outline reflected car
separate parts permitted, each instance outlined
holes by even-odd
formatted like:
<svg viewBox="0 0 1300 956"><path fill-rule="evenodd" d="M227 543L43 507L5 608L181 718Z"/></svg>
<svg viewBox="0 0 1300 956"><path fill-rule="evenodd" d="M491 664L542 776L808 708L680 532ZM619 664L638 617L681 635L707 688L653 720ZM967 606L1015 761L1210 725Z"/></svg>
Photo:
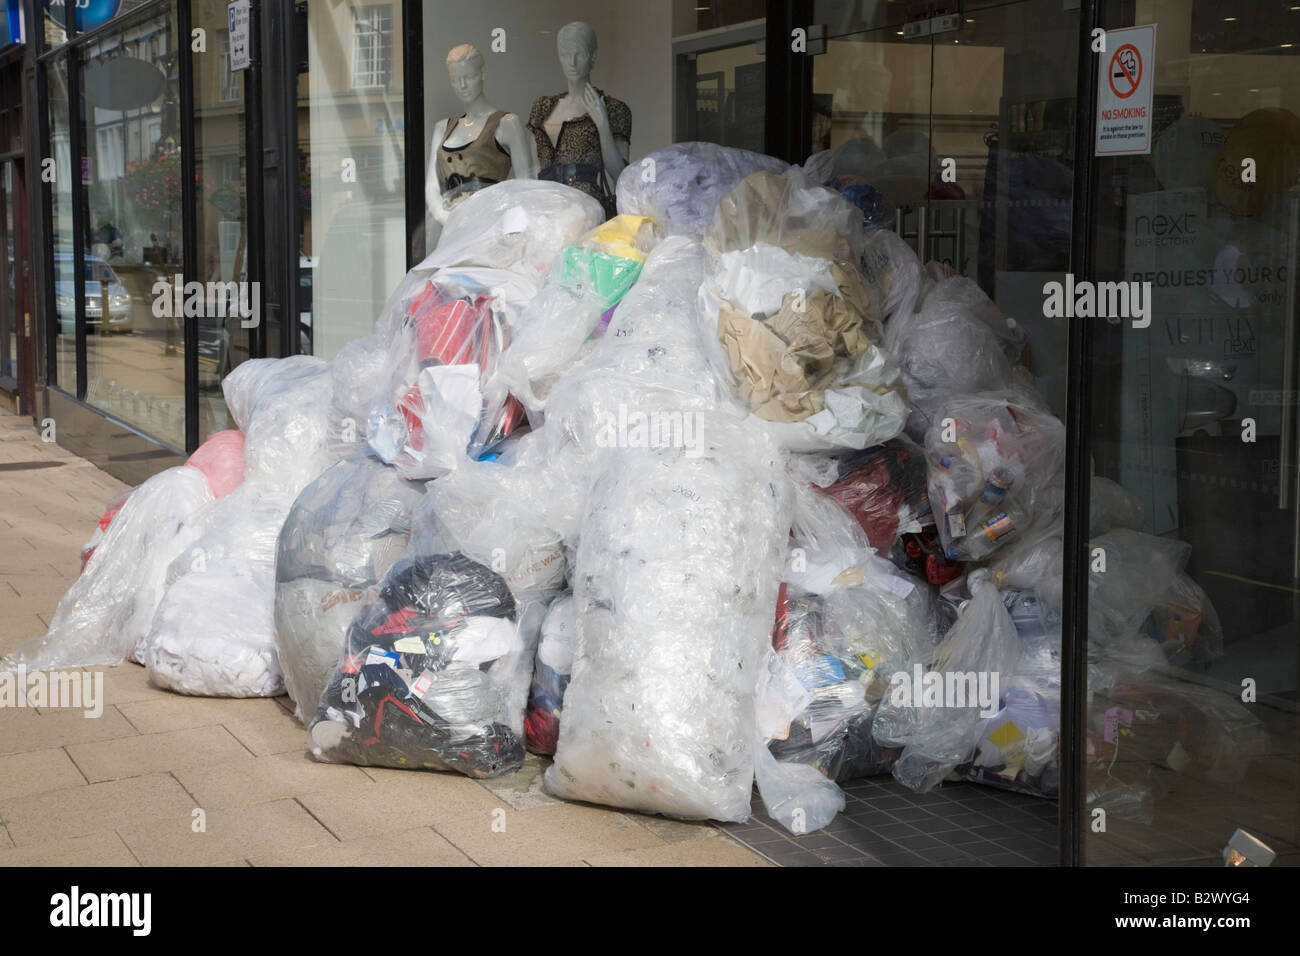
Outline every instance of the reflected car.
<svg viewBox="0 0 1300 956"><path fill-rule="evenodd" d="M121 280L108 263L98 257L86 255L84 260L86 322L88 327L101 325L105 285L108 298L108 319L107 328L111 330L130 331L132 327L131 297ZM61 277L55 281L56 306L61 334L75 334L75 283L72 277L74 258L72 253L56 253L54 254L55 274Z"/></svg>

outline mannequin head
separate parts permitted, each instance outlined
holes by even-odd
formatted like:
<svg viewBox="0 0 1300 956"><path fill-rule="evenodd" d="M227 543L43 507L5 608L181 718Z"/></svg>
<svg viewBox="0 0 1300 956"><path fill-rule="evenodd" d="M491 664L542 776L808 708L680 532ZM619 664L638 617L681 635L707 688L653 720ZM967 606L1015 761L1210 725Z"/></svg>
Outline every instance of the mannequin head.
<svg viewBox="0 0 1300 956"><path fill-rule="evenodd" d="M589 78L596 61L597 45L595 32L587 23L576 21L566 25L559 30L557 36L557 48L562 69L568 82L586 82Z"/></svg>
<svg viewBox="0 0 1300 956"><path fill-rule="evenodd" d="M479 98L483 91L483 77L484 61L482 56L473 45L463 44L452 49L446 59L450 83L454 93L461 102L468 104Z"/></svg>

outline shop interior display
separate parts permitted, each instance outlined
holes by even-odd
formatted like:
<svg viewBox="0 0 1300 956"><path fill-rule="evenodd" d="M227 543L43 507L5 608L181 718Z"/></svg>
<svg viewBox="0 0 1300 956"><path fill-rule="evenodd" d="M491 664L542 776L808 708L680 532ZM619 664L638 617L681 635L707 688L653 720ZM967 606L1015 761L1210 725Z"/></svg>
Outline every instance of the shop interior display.
<svg viewBox="0 0 1300 956"><path fill-rule="evenodd" d="M607 218L615 215L614 185L629 162L632 121L631 111L626 104L592 85L589 79L597 58L597 41L595 31L586 23L575 21L564 26L557 32L557 53L567 85L566 93L540 96L533 101L527 123L535 142L539 178L568 185L601 201Z"/></svg>
<svg viewBox="0 0 1300 956"><path fill-rule="evenodd" d="M474 46L462 43L447 54L446 63L452 90L465 107L464 114L440 120L435 126L431 142L432 157L426 183L426 203L435 220L444 224L451 210L470 193L510 178L531 179L536 175L533 147L521 117L491 106L484 91L484 58Z"/></svg>
<svg viewBox="0 0 1300 956"><path fill-rule="evenodd" d="M79 577L57 608L48 631L4 660L31 669L143 662L161 687L210 696L292 695L308 752L321 760L495 777L519 769L527 750L552 757L542 786L561 798L686 819L747 820L755 782L770 815L795 833L826 826L845 803L839 782L886 773L916 792L961 779L1055 799L1060 781L1061 566L1065 433L1020 364L1028 337L974 282L920 261L834 155L801 167L705 142L680 144L628 165L628 107L590 86L595 34L580 22L558 31L568 94L536 100L528 125L544 168L479 157L505 148L518 159L522 129L482 98L482 60L470 46L453 49L447 64L467 115L437 127L429 200L444 226L437 248L399 283L370 334L328 361L306 356L243 362L222 384L238 430L214 436L189 459L109 504ZM1158 816L1160 792L1149 767L1238 781L1265 741L1262 723L1234 699L1177 681L1160 665L1178 655L1206 661L1222 653L1222 629L1207 594L1186 574L1189 546L1143 533L1141 506L1118 485L1094 479L1090 545L1108 557L1090 581L1089 712L1107 717L1088 730L1089 800L1135 820Z"/></svg>

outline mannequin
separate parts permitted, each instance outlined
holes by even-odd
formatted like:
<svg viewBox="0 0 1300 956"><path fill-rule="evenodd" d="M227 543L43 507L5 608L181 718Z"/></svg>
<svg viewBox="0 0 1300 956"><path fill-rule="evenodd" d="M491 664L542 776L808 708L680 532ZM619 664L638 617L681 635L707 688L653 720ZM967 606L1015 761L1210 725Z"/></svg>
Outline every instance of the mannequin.
<svg viewBox="0 0 1300 956"><path fill-rule="evenodd" d="M589 81L596 59L597 47L595 33L589 25L574 21L561 28L557 36L557 51L568 86L567 94L538 97L531 106L528 128L533 135L539 167L538 178L561 182L588 193L602 202L609 217L615 214L613 188L619 175L628 164L630 152L631 113L626 104L596 89Z"/></svg>
<svg viewBox="0 0 1300 956"><path fill-rule="evenodd" d="M533 153L524 124L517 115L499 110L488 102L483 92L483 57L472 45L464 44L451 49L446 60L451 87L466 108L464 114L437 122L432 136L430 164L426 184L426 199L430 212L439 223L445 223L451 209L472 192L507 178L536 178Z"/></svg>

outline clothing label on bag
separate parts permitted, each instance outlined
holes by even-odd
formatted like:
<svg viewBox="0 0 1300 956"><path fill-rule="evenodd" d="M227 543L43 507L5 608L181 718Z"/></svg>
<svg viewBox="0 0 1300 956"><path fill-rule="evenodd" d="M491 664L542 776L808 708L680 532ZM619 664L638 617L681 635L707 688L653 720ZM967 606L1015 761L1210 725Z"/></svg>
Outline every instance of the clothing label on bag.
<svg viewBox="0 0 1300 956"><path fill-rule="evenodd" d="M392 649L400 654L423 654L427 651L423 640L417 636L408 636L395 641Z"/></svg>
<svg viewBox="0 0 1300 956"><path fill-rule="evenodd" d="M397 669L400 665L400 656L397 652L375 648L371 648L368 654L365 662L367 666L379 664L388 666Z"/></svg>
<svg viewBox="0 0 1300 956"><path fill-rule="evenodd" d="M434 676L431 671L425 670L421 674L411 685L411 689L413 694L422 699L429 693L432 688L434 680Z"/></svg>

